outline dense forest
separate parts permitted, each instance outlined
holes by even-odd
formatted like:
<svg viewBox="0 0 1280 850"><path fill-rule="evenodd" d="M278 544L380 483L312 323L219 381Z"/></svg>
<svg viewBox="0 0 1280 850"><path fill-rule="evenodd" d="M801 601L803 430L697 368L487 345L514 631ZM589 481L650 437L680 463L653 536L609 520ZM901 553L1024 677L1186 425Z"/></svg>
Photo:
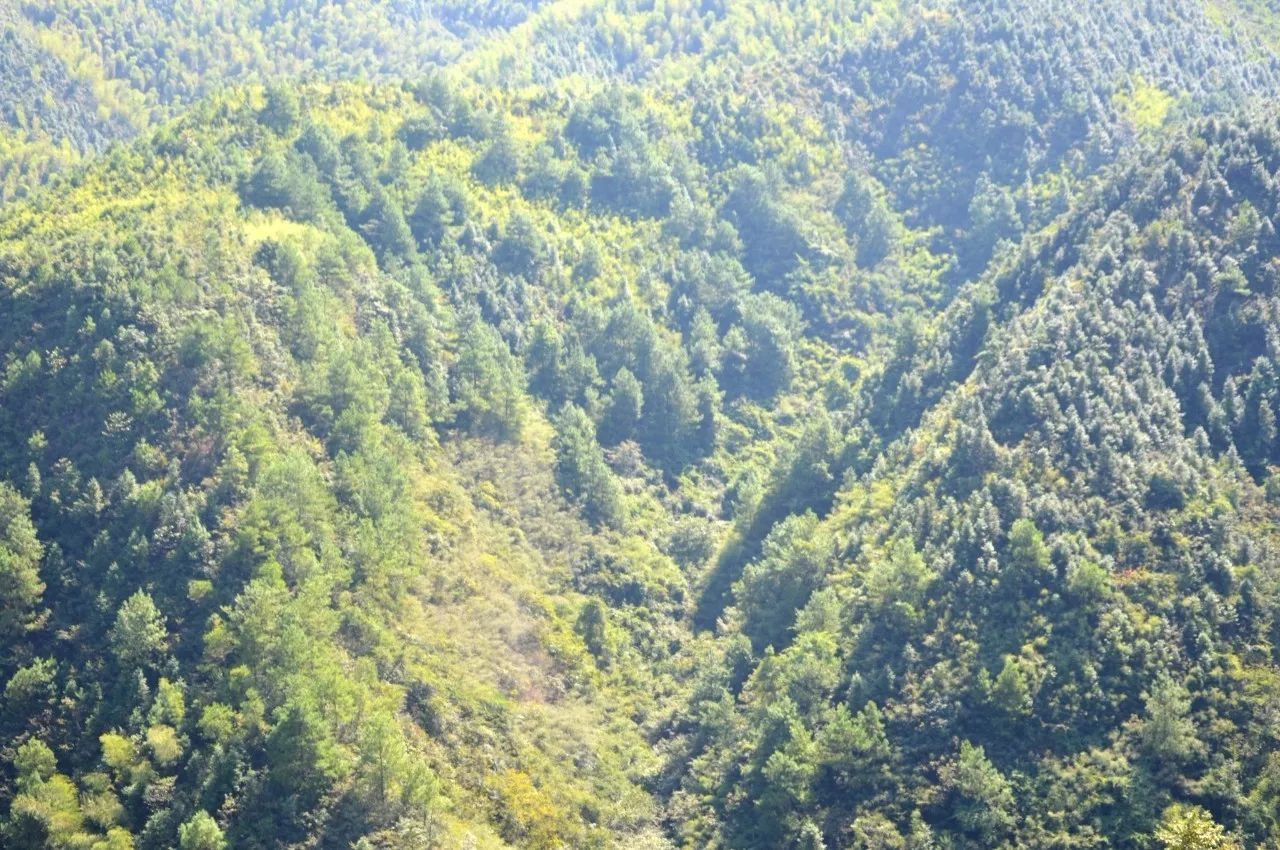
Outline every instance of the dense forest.
<svg viewBox="0 0 1280 850"><path fill-rule="evenodd" d="M0 848L115 850L530 848L801 850L1213 850L1280 847L1280 21L1268 0L762 0L86 2L0 2Z"/></svg>

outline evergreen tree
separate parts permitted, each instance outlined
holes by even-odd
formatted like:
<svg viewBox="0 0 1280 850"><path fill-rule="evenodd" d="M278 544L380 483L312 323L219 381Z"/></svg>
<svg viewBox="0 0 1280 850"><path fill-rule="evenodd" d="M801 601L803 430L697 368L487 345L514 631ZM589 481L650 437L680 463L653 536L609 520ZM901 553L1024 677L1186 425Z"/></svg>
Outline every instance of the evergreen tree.
<svg viewBox="0 0 1280 850"><path fill-rule="evenodd" d="M46 586L40 579L40 565L43 549L30 518L28 502L22 494L0 481L0 636L7 642L16 641L35 621L36 611Z"/></svg>
<svg viewBox="0 0 1280 850"><path fill-rule="evenodd" d="M596 437L594 425L584 411L575 405L569 404L556 417L555 425L556 481L564 492L573 500L581 504L584 515L593 525L620 526L623 516L620 489L605 461Z"/></svg>

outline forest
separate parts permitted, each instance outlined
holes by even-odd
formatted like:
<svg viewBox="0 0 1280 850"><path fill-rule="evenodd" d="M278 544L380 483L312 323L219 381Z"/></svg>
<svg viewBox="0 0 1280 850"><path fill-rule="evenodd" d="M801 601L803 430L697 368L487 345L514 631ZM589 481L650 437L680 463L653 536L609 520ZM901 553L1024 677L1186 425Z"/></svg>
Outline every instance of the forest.
<svg viewBox="0 0 1280 850"><path fill-rule="evenodd" d="M1280 847L1280 51L1280 8L1269 0L482 0L242 0L235 2L0 0L0 848L19 850L1247 850Z"/></svg>

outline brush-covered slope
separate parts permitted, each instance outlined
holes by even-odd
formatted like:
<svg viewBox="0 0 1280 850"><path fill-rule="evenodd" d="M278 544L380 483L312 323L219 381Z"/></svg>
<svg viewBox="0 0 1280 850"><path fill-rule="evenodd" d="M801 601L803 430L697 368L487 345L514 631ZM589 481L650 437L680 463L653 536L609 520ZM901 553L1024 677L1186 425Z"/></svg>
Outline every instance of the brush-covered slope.
<svg viewBox="0 0 1280 850"><path fill-rule="evenodd" d="M8 10L11 78L57 131L13 136L0 233L0 837L3 847L453 847L996 848L1268 846L1277 835L1275 545L1280 396L1276 343L1277 125L1259 100L1280 82L1269 10L1223 3L717 3L379 4L89 4L71 1ZM142 134L72 166L75 148Z"/></svg>
<svg viewBox="0 0 1280 850"><path fill-rule="evenodd" d="M363 836L375 846L636 846L655 830L655 806L640 784L657 766L637 728L665 687L635 655L665 658L686 583L669 556L641 536L585 524L559 494L557 456L602 475L590 420L568 420L558 435L525 393L526 374L496 329L451 303L441 286L498 279L494 268L457 249L448 279L394 260L380 265L373 249L417 251L390 192L424 190L424 159L405 160L385 186L387 152L399 124L427 110L402 91L309 90L323 102L303 122L262 124L250 100L221 101L148 143L116 154L3 217L3 447L5 684L2 732L14 772L6 783L5 846L137 846L173 847L184 832L216 822L232 847L347 846ZM453 182L448 196L479 240L493 211L511 209L501 192ZM669 512L639 479L627 496L609 479L617 513L651 513L648 530L670 525ZM363 195L362 209L385 210L352 229L336 209L327 180ZM343 164L322 177L299 148L328 145ZM449 167L472 156L457 144L438 152L443 175ZM341 149L326 134L344 125L360 131ZM634 641L612 625L635 617ZM606 592L626 609L602 613Z"/></svg>
<svg viewBox="0 0 1280 850"><path fill-rule="evenodd" d="M792 516L774 528L733 589L734 604L722 622L725 659L675 719L677 802L690 844L731 846L1018 847L1141 847L1189 805L1205 807L1249 847L1275 842L1276 656L1275 311L1280 125L1269 115L1246 121L1204 121L1108 180L1094 197L968 290L934 322L904 331L887 363L870 375L849 414L858 422L893 414L898 434L866 474L845 483L826 517ZM1192 847L1212 847L1213 827L1201 813L1189 815Z"/></svg>

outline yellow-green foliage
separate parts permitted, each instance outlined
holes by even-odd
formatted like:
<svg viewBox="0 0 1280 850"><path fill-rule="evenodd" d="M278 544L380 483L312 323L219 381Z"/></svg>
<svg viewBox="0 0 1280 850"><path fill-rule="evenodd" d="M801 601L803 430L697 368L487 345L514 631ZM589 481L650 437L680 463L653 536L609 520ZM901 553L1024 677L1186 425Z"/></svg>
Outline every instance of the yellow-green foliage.
<svg viewBox="0 0 1280 850"><path fill-rule="evenodd" d="M1157 129L1163 125L1176 102L1176 97L1140 76L1133 79L1128 89L1117 93L1114 100L1117 109L1132 125L1141 131L1148 132Z"/></svg>
<svg viewBox="0 0 1280 850"><path fill-rule="evenodd" d="M1250 181L1271 154L1151 181L1147 209L1118 209L1091 170L1139 136L1171 126L1194 80L1106 42L1107 60L1035 77L1071 94L1070 110L1030 89L1032 71L1064 55L1018 4L993 17L982 4L775 0L755 3L556 1L469 30L463 22L509 4L284 4L54 3L42 43L112 120L143 127L189 103L186 113L96 158L47 141L26 109L0 144L1 277L0 428L0 471L41 536L43 597L23 618L11 658L15 778L2 828L34 824L76 848L207 841L401 847L1013 847L1020 841L1149 844L1169 797L1204 797L1261 838L1274 802L1258 789L1273 695L1271 508L1251 480L1275 459L1268 440L1240 441L1241 422L1274 423L1272 365L1235 363L1239 340L1262 347L1273 275L1264 250L1274 210L1257 184L1248 207L1197 174ZM1160 724L1178 733L1163 764L1144 753ZM1156 672L1197 686L1185 710L1177 687L1148 693ZM1036 61L1000 64L1007 42ZM1211 144L1168 157L1180 169Z"/></svg>

